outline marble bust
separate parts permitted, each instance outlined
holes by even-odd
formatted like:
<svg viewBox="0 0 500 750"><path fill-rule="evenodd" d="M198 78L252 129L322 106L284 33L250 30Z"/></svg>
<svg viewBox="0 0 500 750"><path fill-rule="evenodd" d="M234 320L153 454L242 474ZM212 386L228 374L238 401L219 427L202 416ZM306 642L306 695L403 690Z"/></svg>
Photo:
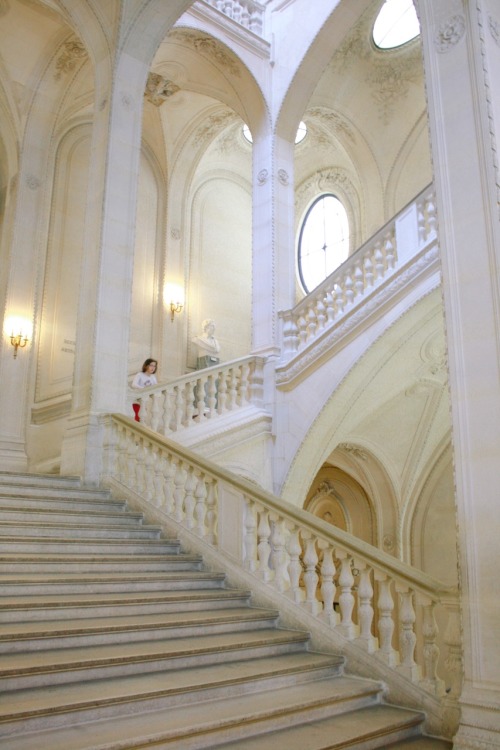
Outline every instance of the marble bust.
<svg viewBox="0 0 500 750"><path fill-rule="evenodd" d="M197 346L198 354L198 358L202 358L208 356L216 357L220 351L220 347L219 343L215 337L215 322L211 319L205 319L202 324L202 333L192 339L192 342Z"/></svg>

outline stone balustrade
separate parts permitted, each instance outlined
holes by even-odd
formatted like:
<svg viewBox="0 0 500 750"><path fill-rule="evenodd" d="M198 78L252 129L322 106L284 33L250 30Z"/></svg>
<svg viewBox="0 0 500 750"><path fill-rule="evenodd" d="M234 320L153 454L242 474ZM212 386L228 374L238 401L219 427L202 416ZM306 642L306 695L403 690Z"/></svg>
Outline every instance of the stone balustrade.
<svg viewBox="0 0 500 750"><path fill-rule="evenodd" d="M263 372L264 358L251 356L197 371L181 377L169 383L141 390L129 389L130 403L136 402L140 404L140 420L146 426L162 435L167 435L207 421L249 405L261 407L263 398Z"/></svg>
<svg viewBox="0 0 500 750"><path fill-rule="evenodd" d="M394 673L437 701L453 702L459 694L462 672L458 599L458 592L378 549L266 492L167 439L154 435L129 418L114 414L109 420L105 457L105 475L112 486L141 498L165 516L240 567L266 588L279 607L279 599L303 611L361 654L363 663L370 657L386 672ZM444 663L446 667L446 684L439 673ZM441 659L439 644L446 644L446 651ZM446 624L439 633L438 622Z"/></svg>
<svg viewBox="0 0 500 750"><path fill-rule="evenodd" d="M436 212L433 186L430 185L412 202L355 252L331 275L292 309L280 312L282 361L287 362L307 347L354 309L368 299L372 293L397 275L406 265L436 242Z"/></svg>
<svg viewBox="0 0 500 750"><path fill-rule="evenodd" d="M262 35L263 31L264 7L253 0L204 0L202 1L220 11L225 15L255 34Z"/></svg>

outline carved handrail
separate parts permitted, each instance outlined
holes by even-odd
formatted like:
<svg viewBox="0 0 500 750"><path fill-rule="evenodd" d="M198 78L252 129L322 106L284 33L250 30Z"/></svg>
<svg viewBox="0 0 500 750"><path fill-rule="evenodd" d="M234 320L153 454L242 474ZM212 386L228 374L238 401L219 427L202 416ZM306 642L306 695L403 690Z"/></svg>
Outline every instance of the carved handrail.
<svg viewBox="0 0 500 750"><path fill-rule="evenodd" d="M105 456L105 476L122 488L129 490L156 507L170 519L222 553L268 587L273 596L278 594L368 655L372 655L387 668L440 700L445 696L445 684L437 672L441 664L438 643L447 642L448 683L446 687L448 702L460 694L461 672L458 614L458 592L382 551L288 503L165 438L120 415L110 416ZM446 633L439 633L435 611L441 609L439 620L447 619Z"/></svg>
<svg viewBox="0 0 500 750"><path fill-rule="evenodd" d="M370 296L375 290L395 276L409 261L436 241L436 213L434 189L432 184L426 188L409 204L354 253L324 281L293 308L279 313L281 321L281 333L282 361L287 362L316 340L330 328Z"/></svg>
<svg viewBox="0 0 500 750"><path fill-rule="evenodd" d="M194 372L180 377L171 382L144 389L129 389L130 402L140 404L140 421L146 426L163 435L167 435L207 421L249 405L261 407L263 402L263 368L265 359L261 357L251 356L238 359Z"/></svg>

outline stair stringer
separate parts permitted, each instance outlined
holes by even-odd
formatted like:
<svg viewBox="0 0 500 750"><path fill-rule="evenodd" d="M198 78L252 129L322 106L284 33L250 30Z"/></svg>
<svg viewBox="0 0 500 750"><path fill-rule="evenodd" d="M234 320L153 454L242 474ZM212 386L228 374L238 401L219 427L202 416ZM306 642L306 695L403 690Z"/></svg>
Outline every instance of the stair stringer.
<svg viewBox="0 0 500 750"><path fill-rule="evenodd" d="M301 609L287 596L275 590L271 591L258 577L248 572L231 557L203 540L163 511L150 503L142 496L113 477L106 477L102 484L111 490L115 496L124 497L131 509L143 512L149 521L159 525L170 535L176 536L186 552L201 554L206 568L211 571L223 571L230 586L246 588L252 590L252 600L256 606L279 609L280 615L280 625L288 628L307 629L310 633L312 649L343 656L346 660L345 673L382 682L384 699L389 703L424 712L426 717L424 727L426 734L451 740L458 728L459 712L455 703L437 698L396 672L376 657Z"/></svg>

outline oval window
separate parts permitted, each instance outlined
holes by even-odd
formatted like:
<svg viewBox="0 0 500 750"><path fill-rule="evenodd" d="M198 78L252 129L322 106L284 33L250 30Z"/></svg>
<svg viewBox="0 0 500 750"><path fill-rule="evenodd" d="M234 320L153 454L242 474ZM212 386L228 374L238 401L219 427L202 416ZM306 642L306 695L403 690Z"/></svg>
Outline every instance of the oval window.
<svg viewBox="0 0 500 750"><path fill-rule="evenodd" d="M298 246L298 264L300 280L305 291L310 292L315 288L341 264L347 259L349 251L349 229L347 213L341 201L335 196L331 194L325 194L316 199L307 212L301 227Z"/></svg>
<svg viewBox="0 0 500 750"><path fill-rule="evenodd" d="M391 49L402 45L417 37L420 33L420 28L418 18L412 0L385 0L385 1L375 21L373 29L373 40L376 46L382 49Z"/></svg>

